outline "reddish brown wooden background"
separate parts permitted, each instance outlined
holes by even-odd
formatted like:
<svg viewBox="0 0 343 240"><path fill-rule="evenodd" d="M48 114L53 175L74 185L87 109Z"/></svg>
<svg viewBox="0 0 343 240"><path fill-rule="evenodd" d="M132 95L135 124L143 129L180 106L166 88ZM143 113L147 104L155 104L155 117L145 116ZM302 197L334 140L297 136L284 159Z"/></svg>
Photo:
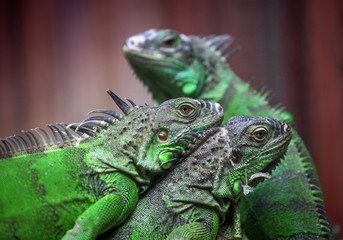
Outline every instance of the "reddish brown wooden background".
<svg viewBox="0 0 343 240"><path fill-rule="evenodd" d="M241 50L229 61L233 70L246 81L254 80L253 85L257 88L264 86L272 90L273 103L282 102L295 117L298 130L309 148L316 164L325 196L326 205L329 218L343 226L343 46L343 0L242 0L193 0L162 1L152 0L99 1L83 0L1 0L0 8L0 136L3 137L47 123L81 121L88 111L97 108L112 108L113 104L104 91L109 87L122 97L128 97L139 103L153 104L146 89L135 79L123 57L121 47L127 37L150 28L170 28L189 34L231 34L235 39L234 46L241 46Z"/></svg>

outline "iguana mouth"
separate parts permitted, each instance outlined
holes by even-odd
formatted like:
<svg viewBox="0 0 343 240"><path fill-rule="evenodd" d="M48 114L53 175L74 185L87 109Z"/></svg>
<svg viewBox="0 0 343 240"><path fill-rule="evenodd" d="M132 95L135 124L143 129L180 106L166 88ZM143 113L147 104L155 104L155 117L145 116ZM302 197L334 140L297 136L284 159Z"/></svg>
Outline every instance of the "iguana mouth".
<svg viewBox="0 0 343 240"><path fill-rule="evenodd" d="M256 187L257 185L258 184L262 182L267 178L271 178L272 176L272 171L277 168L277 167L281 162L284 158L286 154L284 153L282 156L275 160L271 162L262 169L259 173L253 174L250 177L247 182L247 185L251 187ZM290 137L285 139L283 144L282 145L286 143L288 141L290 141Z"/></svg>
<svg viewBox="0 0 343 240"><path fill-rule="evenodd" d="M137 50L127 49L124 48L124 53L130 65L137 77L144 85L148 87L149 92L153 95L154 99L158 94L159 101L162 102L169 99L180 97L179 93L173 96L169 88L168 82L164 81L159 81L162 76L158 76L154 70L149 71L145 66L152 66L163 69L172 70L176 73L181 71L186 67L182 62L176 61L174 59L158 57L145 53L135 51ZM137 71L142 68L146 70L143 71Z"/></svg>
<svg viewBox="0 0 343 240"><path fill-rule="evenodd" d="M184 64L178 61L175 61L175 59L162 56L159 57L152 54L149 54L141 52L126 48L123 48L125 56L129 59L130 63L132 58L133 59L137 62L142 62L140 63L171 69L181 70L184 68Z"/></svg>
<svg viewBox="0 0 343 240"><path fill-rule="evenodd" d="M284 157L282 157L278 159L274 161L273 161L264 168L260 173L251 175L248 181L247 185L251 187L256 187L259 183L263 182L266 178L271 178L272 176L272 171L279 165L281 161Z"/></svg>
<svg viewBox="0 0 343 240"><path fill-rule="evenodd" d="M282 157L272 162L265 167L261 172L264 173L271 175L272 175L272 171L280 164L281 160L285 159L284 158L284 154Z"/></svg>

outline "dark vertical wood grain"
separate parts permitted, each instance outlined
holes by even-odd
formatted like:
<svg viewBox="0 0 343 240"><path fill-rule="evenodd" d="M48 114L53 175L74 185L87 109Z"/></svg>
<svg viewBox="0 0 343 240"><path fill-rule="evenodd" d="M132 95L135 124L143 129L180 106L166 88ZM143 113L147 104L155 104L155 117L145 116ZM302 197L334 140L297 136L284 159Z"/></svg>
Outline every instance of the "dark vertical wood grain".
<svg viewBox="0 0 343 240"><path fill-rule="evenodd" d="M307 3L307 37L307 71L308 77L306 83L309 96L309 103L308 101L310 134L309 140L311 147L313 157L316 162L319 175L323 189L326 207L329 218L342 225L343 221L343 186L343 142L342 138L343 130L343 51L342 47L343 39L343 30L342 2L338 0L330 1L313 1L309 0Z"/></svg>

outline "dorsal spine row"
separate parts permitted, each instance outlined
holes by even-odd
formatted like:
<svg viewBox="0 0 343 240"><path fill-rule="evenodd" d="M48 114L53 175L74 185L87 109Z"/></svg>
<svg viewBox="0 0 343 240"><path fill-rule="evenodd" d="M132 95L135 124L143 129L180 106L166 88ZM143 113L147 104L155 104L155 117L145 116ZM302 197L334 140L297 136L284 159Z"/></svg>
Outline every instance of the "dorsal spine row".
<svg viewBox="0 0 343 240"><path fill-rule="evenodd" d="M103 129L106 129L124 116L119 113L111 110L97 109L87 113L90 114L99 113L104 115L97 115L86 118L80 123L75 123L69 124L64 123L48 124L49 132L40 127L26 131L22 131L22 135L18 134L5 138L0 138L0 159L12 157L14 154L25 151L29 154L42 153L48 146L70 147L74 146L75 140L81 140L92 136ZM130 100L126 99L131 103L132 107L128 105L111 91L108 88L107 92L118 106L124 113L126 115L137 105Z"/></svg>

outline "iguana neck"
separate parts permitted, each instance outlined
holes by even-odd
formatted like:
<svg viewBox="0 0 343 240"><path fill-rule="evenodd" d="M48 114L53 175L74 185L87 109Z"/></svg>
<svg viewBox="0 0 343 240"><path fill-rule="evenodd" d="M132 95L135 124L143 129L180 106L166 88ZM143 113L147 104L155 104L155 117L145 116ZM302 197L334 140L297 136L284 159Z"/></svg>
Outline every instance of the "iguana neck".
<svg viewBox="0 0 343 240"><path fill-rule="evenodd" d="M142 159L149 161L148 153L152 140L153 130L151 127L147 127L147 121L149 121L149 108L146 106L141 106L138 108L146 108L146 110L136 111L131 112L129 117L125 117L119 120L118 124L115 123L107 129L101 132L94 138L89 139L91 146L90 148L93 149L85 160L89 166L99 173L109 173L113 172L113 169L131 177L138 183L146 184L150 183L150 172L158 172L162 170L155 165L151 164L152 165L141 167L139 161ZM141 172L140 176L136 173Z"/></svg>
<svg viewBox="0 0 343 240"><path fill-rule="evenodd" d="M224 57L221 51L212 46L206 39L194 36L190 37L193 48L194 59L200 62L203 67L204 75L203 85L197 85L202 88L196 97L220 103L225 110L225 122L232 116L238 115L261 116L267 116L282 120L292 125L294 121L290 113L271 107L266 99L267 94L261 92L257 92L249 86L251 85L244 82L231 70ZM254 101L254 105L250 103Z"/></svg>
<svg viewBox="0 0 343 240"><path fill-rule="evenodd" d="M223 122L226 122L231 116L241 115L271 117L284 121L293 126L293 119L292 115L285 111L270 106L267 100L267 94L261 93L256 91L250 87L250 84L243 82L219 56L217 60L212 68L208 68L205 75L205 82L203 89L198 97L204 99L220 103L225 110L225 117ZM250 104L253 100L254 104Z"/></svg>
<svg viewBox="0 0 343 240"><path fill-rule="evenodd" d="M199 94L198 97L202 99L207 99L212 101L221 103L224 109L226 109L227 102L225 102L225 98L227 98L227 93L230 86L230 80L234 74L228 67L224 59L218 54L213 47L208 45L203 39L195 36L190 37L193 48L193 61L198 61L202 65L204 73L202 77L198 78L204 78L197 81L199 82L203 82L202 84L198 84L198 88L202 88L198 90Z"/></svg>
<svg viewBox="0 0 343 240"><path fill-rule="evenodd" d="M195 206L205 206L215 210L220 216L222 222L224 222L230 205L230 199L228 195L226 198L220 199L211 192L217 190L217 188L227 188L227 192L230 192L230 187L225 181L225 184L217 184L219 178L230 171L230 167L228 161L230 153L229 144L229 140L227 137L227 131L223 128L219 128L215 134L207 139L205 143L195 151L184 161L175 168L170 174L167 186L163 186L164 192L163 199L168 207L181 216L187 219L189 218L189 211L185 211L186 208L191 208ZM216 155L221 155L223 159L220 158ZM178 204L182 201L182 205Z"/></svg>

